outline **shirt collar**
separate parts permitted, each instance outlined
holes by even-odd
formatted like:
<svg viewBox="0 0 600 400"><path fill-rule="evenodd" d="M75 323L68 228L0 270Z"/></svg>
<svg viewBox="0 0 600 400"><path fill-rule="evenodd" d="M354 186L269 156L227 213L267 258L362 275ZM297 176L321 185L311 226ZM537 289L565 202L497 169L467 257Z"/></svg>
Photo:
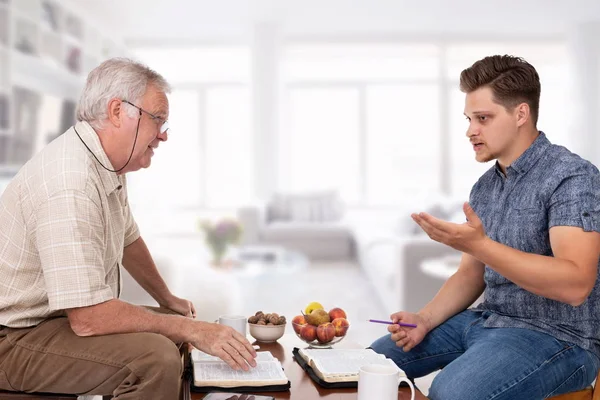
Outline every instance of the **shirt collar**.
<svg viewBox="0 0 600 400"><path fill-rule="evenodd" d="M508 167L518 173L526 173L537 161L551 144L544 133L545 132L539 131L539 135L529 147ZM499 163L496 161L495 165L496 171L502 175Z"/></svg>
<svg viewBox="0 0 600 400"><path fill-rule="evenodd" d="M123 187L123 182L122 175L120 176L114 172L108 171L98 164L99 160L105 167L114 170L114 168L104 150L97 134L88 122L84 121L80 121L74 126L82 141L90 148L85 150L88 155L92 160L98 172L105 191L107 195L111 195L114 191L119 190ZM90 152L90 151L98 158L97 161Z"/></svg>

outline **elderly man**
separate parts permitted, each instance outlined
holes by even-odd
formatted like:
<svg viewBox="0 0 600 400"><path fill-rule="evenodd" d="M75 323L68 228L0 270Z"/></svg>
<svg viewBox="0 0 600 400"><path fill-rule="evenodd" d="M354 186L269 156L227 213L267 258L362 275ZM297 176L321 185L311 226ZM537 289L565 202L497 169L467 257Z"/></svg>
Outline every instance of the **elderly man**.
<svg viewBox="0 0 600 400"><path fill-rule="evenodd" d="M0 332L0 389L8 390L84 394L113 395L115 399L173 399L178 397L181 379L181 361L175 342L188 342L197 348L221 358L233 368L247 370L255 365L256 352L245 338L229 327L195 320L194 304L172 294L159 274L129 209L125 173L150 166L155 149L168 139L169 85L160 75L143 65L126 59L110 59L90 73L78 107L77 124L47 146L21 169L0 198ZM119 300L121 264L158 303L172 314L154 312Z"/></svg>

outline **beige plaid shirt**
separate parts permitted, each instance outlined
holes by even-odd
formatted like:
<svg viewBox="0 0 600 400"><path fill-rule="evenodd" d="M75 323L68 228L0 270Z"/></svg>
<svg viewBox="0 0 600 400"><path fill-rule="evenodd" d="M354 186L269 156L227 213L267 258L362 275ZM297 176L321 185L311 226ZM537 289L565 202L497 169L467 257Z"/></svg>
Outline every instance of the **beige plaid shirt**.
<svg viewBox="0 0 600 400"><path fill-rule="evenodd" d="M118 297L120 289L120 268L124 248L139 238L139 230L129 209L124 176L104 170L92 156L71 128L36 155L21 169L5 190L0 199L0 325L15 327L35 326L50 316L64 315L64 309L93 305ZM102 163L108 168L113 169L94 130L85 121L76 124L77 132Z"/></svg>

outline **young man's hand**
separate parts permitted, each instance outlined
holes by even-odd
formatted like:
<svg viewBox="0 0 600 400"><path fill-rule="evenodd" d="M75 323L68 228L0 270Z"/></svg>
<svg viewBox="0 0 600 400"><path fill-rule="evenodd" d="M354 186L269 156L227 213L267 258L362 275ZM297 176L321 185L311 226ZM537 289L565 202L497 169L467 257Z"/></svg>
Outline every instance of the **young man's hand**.
<svg viewBox="0 0 600 400"><path fill-rule="evenodd" d="M468 203L464 203L463 210L467 219L467 223L459 224L453 223L441 220L426 213L412 214L411 216L416 223L427 233L430 238L436 241L447 245L457 250L470 254L487 239L483 225L481 221L475 212Z"/></svg>
<svg viewBox="0 0 600 400"><path fill-rule="evenodd" d="M428 320L421 315L402 311L391 315L391 319L395 324L388 326L388 331L392 334L391 339L395 342L398 347L402 347L405 352L409 351L421 342L430 330L430 324ZM395 323L400 322L412 324L417 324L416 328L400 326Z"/></svg>

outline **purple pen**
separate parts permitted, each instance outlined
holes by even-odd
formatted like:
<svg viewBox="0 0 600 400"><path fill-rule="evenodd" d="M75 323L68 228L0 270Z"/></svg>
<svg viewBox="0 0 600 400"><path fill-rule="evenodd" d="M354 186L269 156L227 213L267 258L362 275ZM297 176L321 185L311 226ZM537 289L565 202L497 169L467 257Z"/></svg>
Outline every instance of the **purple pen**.
<svg viewBox="0 0 600 400"><path fill-rule="evenodd" d="M418 325L414 324L399 322L395 323L391 321L387 321L372 319L367 320L370 322L376 323L387 324L391 325L396 324L400 326L416 328L417 326Z"/></svg>

